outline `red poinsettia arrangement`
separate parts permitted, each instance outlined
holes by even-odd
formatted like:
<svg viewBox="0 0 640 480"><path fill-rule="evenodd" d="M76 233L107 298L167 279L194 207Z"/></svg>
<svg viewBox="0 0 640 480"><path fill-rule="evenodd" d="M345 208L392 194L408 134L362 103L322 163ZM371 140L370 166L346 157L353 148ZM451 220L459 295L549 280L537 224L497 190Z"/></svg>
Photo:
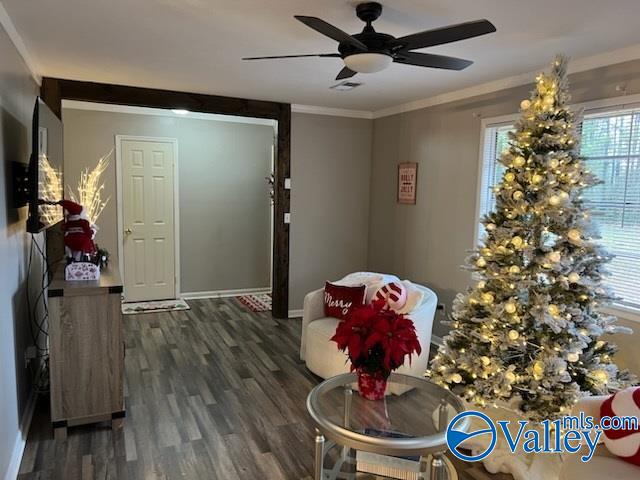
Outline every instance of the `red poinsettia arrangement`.
<svg viewBox="0 0 640 480"><path fill-rule="evenodd" d="M410 360L412 354L421 354L421 347L416 332L414 324L412 320L387 308L383 302L355 308L345 321L339 322L335 335L330 339L337 343L339 350L346 351L351 364L351 369L374 376L386 379L392 371L400 367L408 354Z"/></svg>

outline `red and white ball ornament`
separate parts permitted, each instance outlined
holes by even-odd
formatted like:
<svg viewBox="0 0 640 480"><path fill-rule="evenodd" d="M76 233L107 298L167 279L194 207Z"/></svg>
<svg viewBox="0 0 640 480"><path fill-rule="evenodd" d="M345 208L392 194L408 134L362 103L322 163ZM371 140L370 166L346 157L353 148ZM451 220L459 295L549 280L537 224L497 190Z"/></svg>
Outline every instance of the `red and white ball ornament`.
<svg viewBox="0 0 640 480"><path fill-rule="evenodd" d="M640 428L637 429L603 430L603 440L605 445L610 452L625 461L640 466ZM603 402L600 409L601 417L605 416L612 417L616 416L620 417L629 416L640 418L640 387L630 387L616 393Z"/></svg>

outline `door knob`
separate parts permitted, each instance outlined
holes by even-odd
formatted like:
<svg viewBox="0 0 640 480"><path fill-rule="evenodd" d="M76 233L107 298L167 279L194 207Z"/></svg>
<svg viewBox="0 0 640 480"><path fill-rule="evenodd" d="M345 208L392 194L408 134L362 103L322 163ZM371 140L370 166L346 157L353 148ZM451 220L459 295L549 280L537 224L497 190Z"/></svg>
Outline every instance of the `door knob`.
<svg viewBox="0 0 640 480"><path fill-rule="evenodd" d="M128 228L127 227L124 231L125 235L130 235L132 233L132 229Z"/></svg>

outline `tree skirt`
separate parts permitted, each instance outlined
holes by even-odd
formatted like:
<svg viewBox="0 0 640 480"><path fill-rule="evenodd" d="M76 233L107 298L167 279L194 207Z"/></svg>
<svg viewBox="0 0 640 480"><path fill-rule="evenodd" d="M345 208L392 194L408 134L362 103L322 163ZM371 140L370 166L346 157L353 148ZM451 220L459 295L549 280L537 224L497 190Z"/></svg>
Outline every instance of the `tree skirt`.
<svg viewBox="0 0 640 480"><path fill-rule="evenodd" d="M122 303L122 313L126 315L135 314L150 313L172 311L190 310L190 308L184 299L177 299L175 300L165 300L141 302L132 302Z"/></svg>
<svg viewBox="0 0 640 480"><path fill-rule="evenodd" d="M243 304L246 308L253 312L264 312L271 311L272 307L272 302L270 294L259 294L255 295L254 294L250 295L243 295L237 297L238 301Z"/></svg>

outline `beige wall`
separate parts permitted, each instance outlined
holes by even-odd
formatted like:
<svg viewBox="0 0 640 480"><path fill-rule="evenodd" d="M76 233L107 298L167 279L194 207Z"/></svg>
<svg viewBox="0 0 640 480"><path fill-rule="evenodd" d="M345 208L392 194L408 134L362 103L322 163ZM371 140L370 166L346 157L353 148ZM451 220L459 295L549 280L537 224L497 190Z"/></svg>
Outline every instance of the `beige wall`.
<svg viewBox="0 0 640 480"><path fill-rule="evenodd" d="M0 26L0 393L0 477L6 478L12 454L26 431L21 431L21 423L31 388L31 383L24 361L26 347L31 344L25 298L26 276L30 240L25 230L26 220L26 209L15 210L10 205L12 183L10 177L10 161L27 162L30 154L31 118L38 88L5 31ZM40 273L39 261L32 269L35 280L32 285L39 283ZM42 246L42 236L38 234L38 240Z"/></svg>
<svg viewBox="0 0 640 480"><path fill-rule="evenodd" d="M368 267L373 270L391 272L429 286L436 291L449 310L454 294L464 290L469 282L469 273L460 269L468 249L473 247L480 140L480 119L516 113L521 100L527 97L531 86L523 86L450 103L374 120ZM571 75L570 79L574 102L579 102L619 96L615 85L625 84L628 94L640 93L640 60ZM396 203L396 169L399 162L419 162L417 201L415 206L400 205ZM635 348L629 348L621 357L621 364L635 362L636 371L640 372L637 359L626 361L625 356L635 356ZM630 347L640 341L640 333L620 340ZM434 334L442 336L448 327L439 324L434 325Z"/></svg>
<svg viewBox="0 0 640 480"><path fill-rule="evenodd" d="M73 109L65 108L63 114L65 133L65 183L75 188L81 171L87 167L93 167L99 158L114 148L116 135L130 135L177 138L178 146L181 287L182 292L201 292L250 288L268 288L270 281L270 251L271 247L270 204L266 179L271 170L271 149L274 131L272 126L176 117ZM111 196L110 202L98 221L100 229L96 240L113 254L113 260L118 261L115 153L105 174L105 196Z"/></svg>
<svg viewBox="0 0 640 480"><path fill-rule="evenodd" d="M321 287L326 280L335 280L350 272L366 269L369 220L369 194L371 163L372 121L367 120L294 113L292 117L291 146L291 175L292 179L291 208L292 215L290 251L290 309L301 309L305 293Z"/></svg>

